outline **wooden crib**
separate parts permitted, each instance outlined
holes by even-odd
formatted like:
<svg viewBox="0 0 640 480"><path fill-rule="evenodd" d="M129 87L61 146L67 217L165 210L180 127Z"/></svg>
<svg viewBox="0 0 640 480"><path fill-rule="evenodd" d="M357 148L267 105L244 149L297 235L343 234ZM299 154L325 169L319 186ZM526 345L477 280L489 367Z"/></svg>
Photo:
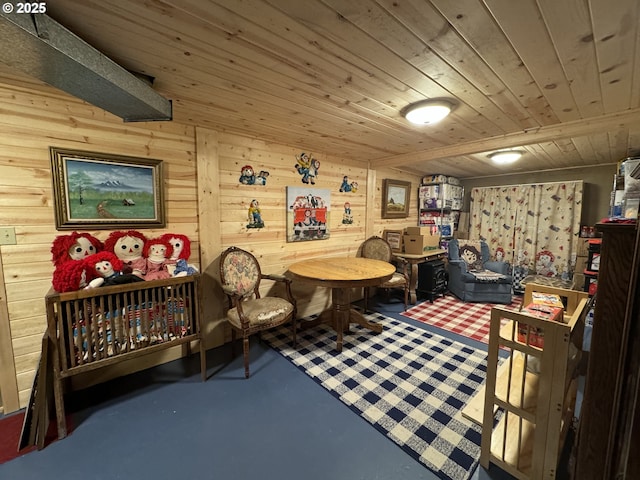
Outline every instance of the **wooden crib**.
<svg viewBox="0 0 640 480"><path fill-rule="evenodd" d="M51 291L46 295L47 331L53 349L54 397L59 438L66 437L66 427L62 383L66 378L185 343L189 355L191 341L199 340L200 362L202 381L206 380L206 356L200 328L199 274L184 277L141 282L63 293Z"/></svg>
<svg viewBox="0 0 640 480"><path fill-rule="evenodd" d="M554 321L499 307L492 308L482 429L481 465L487 469L492 462L519 480L556 479L559 458L575 414L578 380L578 367L580 363L585 320L589 307L588 293L554 287L526 284L523 305L531 301L533 292L558 294L565 306L563 321ZM512 353L500 365L498 352L504 347ZM499 422L496 416L497 411L501 412Z"/></svg>

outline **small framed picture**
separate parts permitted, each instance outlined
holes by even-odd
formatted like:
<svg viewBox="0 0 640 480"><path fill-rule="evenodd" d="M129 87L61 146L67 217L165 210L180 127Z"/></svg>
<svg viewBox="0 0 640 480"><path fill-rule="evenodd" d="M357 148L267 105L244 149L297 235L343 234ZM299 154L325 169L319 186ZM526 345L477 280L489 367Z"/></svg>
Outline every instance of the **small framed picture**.
<svg viewBox="0 0 640 480"><path fill-rule="evenodd" d="M382 209L382 219L393 218L407 218L409 215L409 207L411 186L410 182L388 179L383 179L383 186Z"/></svg>
<svg viewBox="0 0 640 480"><path fill-rule="evenodd" d="M385 230L383 234L383 238L388 242L391 247L392 251L396 253L402 253L403 249L403 230Z"/></svg>

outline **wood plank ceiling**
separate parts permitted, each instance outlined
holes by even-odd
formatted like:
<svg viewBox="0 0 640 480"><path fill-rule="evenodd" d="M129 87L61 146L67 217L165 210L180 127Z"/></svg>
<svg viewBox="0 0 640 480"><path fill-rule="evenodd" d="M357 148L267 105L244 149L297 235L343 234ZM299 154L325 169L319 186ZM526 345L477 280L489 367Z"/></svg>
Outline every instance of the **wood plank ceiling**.
<svg viewBox="0 0 640 480"><path fill-rule="evenodd" d="M640 153L640 3L636 0L502 0L85 0L56 0L46 4L51 17L126 68L155 77L154 89L173 101L175 121L301 147L310 152L370 161L372 166L392 166L420 174L442 173L463 178L500 174L609 164ZM429 98L452 98L456 104L455 112L437 125L416 127L408 123L400 113L409 103ZM522 160L506 168L493 165L486 155L495 149L518 146L526 152Z"/></svg>

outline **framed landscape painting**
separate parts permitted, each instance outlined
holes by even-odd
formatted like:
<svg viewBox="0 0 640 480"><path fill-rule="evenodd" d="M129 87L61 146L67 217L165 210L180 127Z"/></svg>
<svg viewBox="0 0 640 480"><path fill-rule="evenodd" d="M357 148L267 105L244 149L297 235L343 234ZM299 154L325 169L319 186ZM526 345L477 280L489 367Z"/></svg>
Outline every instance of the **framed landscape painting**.
<svg viewBox="0 0 640 480"><path fill-rule="evenodd" d="M398 253L402 253L403 249L403 230L384 230L383 234L383 238L388 242L393 252Z"/></svg>
<svg viewBox="0 0 640 480"><path fill-rule="evenodd" d="M57 230L80 229L161 228L165 226L162 160L54 148L50 147L56 224Z"/></svg>
<svg viewBox="0 0 640 480"><path fill-rule="evenodd" d="M383 186L382 209L382 218L406 218L409 214L409 206L411 186L411 182L387 179L383 179Z"/></svg>

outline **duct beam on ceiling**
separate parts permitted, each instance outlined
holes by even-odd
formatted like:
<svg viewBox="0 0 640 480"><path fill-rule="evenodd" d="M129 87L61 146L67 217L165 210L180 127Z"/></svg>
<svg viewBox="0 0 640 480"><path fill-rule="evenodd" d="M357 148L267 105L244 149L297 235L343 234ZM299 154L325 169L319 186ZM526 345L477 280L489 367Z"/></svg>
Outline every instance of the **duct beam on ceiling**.
<svg viewBox="0 0 640 480"><path fill-rule="evenodd" d="M126 122L149 121L166 121L172 119L172 103L157 93L147 84L107 57L46 15L40 14L0 13L0 61L33 77L114 114Z"/></svg>

